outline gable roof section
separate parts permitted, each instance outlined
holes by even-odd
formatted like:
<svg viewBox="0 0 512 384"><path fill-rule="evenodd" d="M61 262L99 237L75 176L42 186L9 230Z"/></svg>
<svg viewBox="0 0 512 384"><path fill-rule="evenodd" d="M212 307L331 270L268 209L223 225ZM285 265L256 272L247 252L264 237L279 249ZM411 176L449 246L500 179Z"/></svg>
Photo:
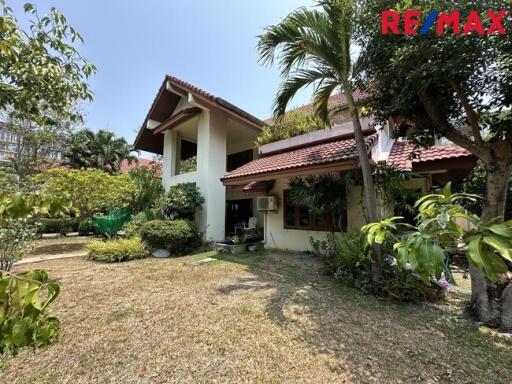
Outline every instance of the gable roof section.
<svg viewBox="0 0 512 384"><path fill-rule="evenodd" d="M147 123L154 113L161 115L159 119L153 120L163 121L171 117L168 111L172 114L180 99L180 96L167 89L167 83L194 96L201 102L219 109L244 122L255 130L259 130L265 123L254 116L223 99L212 94L187 82L170 75L166 75L158 92L154 99L134 142L135 149L143 150L159 154L163 154L163 134L153 135L152 130L147 128ZM157 111L158 103L161 98L168 104L165 109L169 115L162 115Z"/></svg>
<svg viewBox="0 0 512 384"><path fill-rule="evenodd" d="M309 146L266 156L250 162L235 170L226 174L221 180L226 184L234 184L245 181L249 178L254 182L259 178L271 179L272 177L281 176L287 171L310 170L323 171L327 172L331 170L352 169L357 168L358 160L358 155L355 141L352 137L351 139L343 139ZM366 146L369 152L378 140L378 134L373 134L365 138Z"/></svg>
<svg viewBox="0 0 512 384"><path fill-rule="evenodd" d="M474 158L475 156L465 149L458 146L444 146L436 145L426 149L418 148L413 144L406 142L397 142L394 143L389 155L388 164L405 171L412 171L415 165L417 164L442 160L450 160L466 158ZM415 157L411 157L414 153Z"/></svg>

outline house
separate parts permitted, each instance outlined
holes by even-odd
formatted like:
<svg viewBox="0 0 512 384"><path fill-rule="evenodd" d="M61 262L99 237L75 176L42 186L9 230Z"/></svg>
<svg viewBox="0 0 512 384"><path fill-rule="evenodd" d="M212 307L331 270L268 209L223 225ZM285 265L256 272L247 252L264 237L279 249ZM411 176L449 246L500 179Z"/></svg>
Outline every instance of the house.
<svg viewBox="0 0 512 384"><path fill-rule="evenodd" d="M259 146L254 143L264 122L226 101L172 76L166 76L135 140L135 148L161 155L163 159L162 178L165 189L180 183L195 182L207 201L197 218L198 224L204 231L206 240L224 240L227 234L233 232L236 224L253 216L258 218L258 225L263 233L266 247L293 250L305 250L310 248L309 238L323 239L329 231L324 222L301 207L293 206L287 197L289 178L314 174L347 172L358 169L358 158L350 116L344 110L335 120L334 127ZM466 150L456 146L438 145L410 156L414 150L410 144L393 140L388 126L375 128L372 119L366 118L361 120L369 157L373 163L385 163L414 173L418 176L407 181L408 187L424 194L450 180L465 176L476 165L476 158ZM347 218L348 230L358 230L365 222L361 187L353 186L347 196ZM270 211L257 211L257 197L274 196L278 204L277 209ZM333 101L345 105L343 95L334 95Z"/></svg>
<svg viewBox="0 0 512 384"><path fill-rule="evenodd" d="M131 170L139 168L148 168L161 169L162 165L160 161L156 160L152 160L138 157L136 161L131 162L126 159L122 160L119 169L119 173L125 173Z"/></svg>

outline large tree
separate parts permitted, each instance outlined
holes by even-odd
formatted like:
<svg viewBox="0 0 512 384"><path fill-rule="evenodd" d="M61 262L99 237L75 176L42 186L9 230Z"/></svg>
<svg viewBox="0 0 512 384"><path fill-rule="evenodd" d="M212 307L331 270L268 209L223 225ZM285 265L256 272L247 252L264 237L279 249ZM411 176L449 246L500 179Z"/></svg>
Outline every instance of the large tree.
<svg viewBox="0 0 512 384"><path fill-rule="evenodd" d="M75 109L76 104L82 100L92 100L92 93L87 82L90 76L95 73L95 67L82 57L75 44L82 41L82 37L67 21L63 14L53 7L47 15L40 16L35 6L29 3L24 5L24 11L28 16L29 28L24 29L19 23L12 10L4 0L0 0L0 112L8 111L12 116L26 120L33 121L41 125L55 124L62 119L80 120L81 116Z"/></svg>
<svg viewBox="0 0 512 384"><path fill-rule="evenodd" d="M134 147L128 143L123 137L117 137L113 132L106 130L101 130L96 133L88 129L84 129L75 133L71 138L69 148L65 154L68 164L75 168L98 168L110 173L116 173L120 171L120 167L123 160L127 160L129 163L136 162L137 158L134 154Z"/></svg>
<svg viewBox="0 0 512 384"><path fill-rule="evenodd" d="M302 89L312 86L314 90L314 102L317 115L330 127L330 113L346 106L331 106L329 102L331 94L342 91L345 95L352 119L363 179L368 220L373 221L378 220L375 188L372 180L370 164L356 102L353 97L354 83L351 49L355 25L354 21L355 5L353 0L320 0L314 9L299 8L291 13L277 25L267 27L259 38L258 49L262 63L271 64L278 59L283 80L274 101L274 119L279 120L284 118L289 101ZM374 254L372 277L373 282L379 281L381 265L380 254L377 250Z"/></svg>
<svg viewBox="0 0 512 384"><path fill-rule="evenodd" d="M503 219L507 191L512 168L512 46L509 35L500 35L498 29L489 35L478 35L480 25L475 20L475 9L483 18L483 29L491 25L487 11L508 9L506 2L497 0L478 1L454 0L416 1L413 9L421 12L419 26L423 25L428 13L441 10L449 13L454 10L460 11L460 32L471 12L474 30L468 35L453 33L454 28L435 23L426 34L410 32L407 36L402 23L397 35L382 35L380 25L381 11L399 6L403 12L410 3L387 0L365 0L360 25L360 44L363 48L360 63L363 73L360 84L370 96L369 105L376 117L383 122L398 116L395 127L397 136L402 136L421 146L427 147L433 144L436 138L443 137L466 149L479 158L485 167L487 178L482 213L483 220ZM486 279L481 271L471 264L472 291L471 306L479 319L490 324L499 325L505 309L500 303L500 289ZM512 26L509 15L501 20L509 32Z"/></svg>

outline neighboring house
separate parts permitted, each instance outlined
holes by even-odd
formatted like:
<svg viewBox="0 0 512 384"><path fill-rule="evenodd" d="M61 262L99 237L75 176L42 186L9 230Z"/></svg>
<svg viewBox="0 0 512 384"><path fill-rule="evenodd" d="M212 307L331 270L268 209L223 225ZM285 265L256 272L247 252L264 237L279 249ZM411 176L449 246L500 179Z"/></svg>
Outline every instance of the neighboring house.
<svg viewBox="0 0 512 384"><path fill-rule="evenodd" d="M130 162L126 159L122 160L119 171L121 173L125 173L133 169L140 168L152 168L159 169L163 166L162 165L160 161L153 160L142 158L137 158L137 161L134 161Z"/></svg>
<svg viewBox="0 0 512 384"><path fill-rule="evenodd" d="M350 117L342 111L331 128L256 147L255 140L264 122L233 105L198 88L168 75L164 81L135 141L135 148L163 155L162 177L165 188L184 182L195 182L206 199L205 207L198 215L198 224L205 232L205 240L223 240L236 224L253 216L258 217L258 225L264 233L266 247L294 250L310 249L309 238L324 239L329 230L322 218L314 216L301 207L293 207L288 198L287 190L290 177L333 172L343 172L358 169L358 158ZM362 119L368 153L374 163L385 163L416 173L420 176L406 182L409 188L427 193L451 180L463 177L475 166L476 158L464 149L455 146L437 145L427 150L419 150L412 159L413 145L393 140L387 126L375 130L372 119ZM348 230L357 230L365 223L361 187L353 186L347 196L347 216ZM266 212L256 210L256 199L262 196L275 196L279 204L277 210ZM194 157L198 158L196 169L183 173L180 164ZM335 95L333 101L345 105L343 95ZM307 110L313 106L303 106Z"/></svg>

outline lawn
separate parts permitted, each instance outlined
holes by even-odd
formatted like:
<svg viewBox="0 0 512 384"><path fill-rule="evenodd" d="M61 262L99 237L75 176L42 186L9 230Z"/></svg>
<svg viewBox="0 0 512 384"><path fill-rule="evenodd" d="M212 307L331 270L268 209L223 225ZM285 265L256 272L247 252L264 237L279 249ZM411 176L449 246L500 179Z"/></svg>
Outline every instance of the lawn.
<svg viewBox="0 0 512 384"><path fill-rule="evenodd" d="M76 236L70 236L66 237L62 236L53 237L40 239L34 242L34 247L27 257L43 256L61 254L67 254L85 251L85 246L96 239L94 237Z"/></svg>
<svg viewBox="0 0 512 384"><path fill-rule="evenodd" d="M266 253L235 256L224 256L209 253L175 259L150 259L114 265L107 265L76 259L57 260L36 265L45 268L61 283L62 293L54 307L54 313L62 320L62 334L59 342L45 350L21 352L17 357L4 360L1 376L5 383L232 383L254 382L275 383L509 383L512 376L512 342L460 317L463 296L452 296L449 303L441 305L398 305L341 287L325 274L320 262L283 253ZM196 265L190 263L210 256L219 260ZM25 265L17 267L18 271L31 268Z"/></svg>

